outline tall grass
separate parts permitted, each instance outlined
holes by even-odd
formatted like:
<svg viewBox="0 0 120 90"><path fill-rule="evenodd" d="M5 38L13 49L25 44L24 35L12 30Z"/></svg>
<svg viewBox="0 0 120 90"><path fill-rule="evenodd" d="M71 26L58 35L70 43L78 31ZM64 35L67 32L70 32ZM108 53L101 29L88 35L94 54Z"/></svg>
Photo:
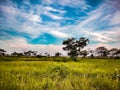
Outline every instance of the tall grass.
<svg viewBox="0 0 120 90"><path fill-rule="evenodd" d="M0 90L120 90L120 60L116 60L98 59L86 59L82 60L78 58L78 62L74 62L68 58L45 58L45 57L41 59L37 58L17 58L17 61L14 57L8 58L10 57L3 57L5 58L0 58L2 59L0 63ZM66 60L68 61L63 61Z"/></svg>

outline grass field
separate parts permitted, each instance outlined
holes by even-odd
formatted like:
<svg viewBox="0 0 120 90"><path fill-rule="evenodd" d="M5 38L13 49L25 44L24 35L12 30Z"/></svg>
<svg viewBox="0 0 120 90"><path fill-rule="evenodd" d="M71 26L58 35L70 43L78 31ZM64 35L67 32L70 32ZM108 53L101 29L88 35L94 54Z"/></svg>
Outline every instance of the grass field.
<svg viewBox="0 0 120 90"><path fill-rule="evenodd" d="M117 60L111 59L112 60L106 59L84 59L82 60L78 58L77 60L79 61L75 62L68 58L28 58L8 57L3 57L1 58L0 59L0 90L120 90L120 60L116 59Z"/></svg>

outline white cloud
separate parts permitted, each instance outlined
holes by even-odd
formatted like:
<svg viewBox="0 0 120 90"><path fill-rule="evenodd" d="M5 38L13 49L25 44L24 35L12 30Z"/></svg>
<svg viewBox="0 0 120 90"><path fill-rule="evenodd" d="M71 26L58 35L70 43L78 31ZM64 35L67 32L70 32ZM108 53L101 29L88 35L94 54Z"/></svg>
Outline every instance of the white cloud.
<svg viewBox="0 0 120 90"><path fill-rule="evenodd" d="M93 22L101 16L101 13L96 13L98 14L93 14L91 15L86 19L80 23L79 22L79 27L83 27L87 25L92 23Z"/></svg>
<svg viewBox="0 0 120 90"><path fill-rule="evenodd" d="M112 17L111 19L110 17L110 25L115 25L119 24L120 26L120 11L118 11L114 13Z"/></svg>
<svg viewBox="0 0 120 90"><path fill-rule="evenodd" d="M18 14L16 9L12 6L6 6L8 7L1 5L0 6L0 10L1 8L2 12L6 12L5 13L10 15L14 15Z"/></svg>
<svg viewBox="0 0 120 90"><path fill-rule="evenodd" d="M0 25L2 25L2 29L12 29L17 32L22 32L27 34L32 38L36 38L40 35L42 34L40 33L44 33L48 32L47 33L51 32L52 29L56 30L60 25L60 23L58 22L54 23L54 26L51 21L51 24L47 23L45 24L47 25L42 25L41 22L42 24L41 14L44 14L52 18L53 19L59 20L64 18L60 16L62 13L63 14L66 12L61 10L60 10L50 7L43 6L43 7L40 5L31 6L29 2L27 0L27 5L29 5L31 9L27 12L25 11L24 7L20 6L23 8L19 9L18 8L15 4L11 2L13 4L9 4L9 3L8 1L8 5L0 5L1 11L2 9L2 15L3 13L5 17L6 16L3 20L3 18L0 19L4 21L5 22ZM49 11L53 11L61 13L60 14L60 15L59 15L59 16L52 13ZM23 21L22 23L21 20L18 20L17 17L20 17ZM33 11L36 10L36 12ZM63 33L62 31L61 33ZM56 25L58 26L55 26Z"/></svg>
<svg viewBox="0 0 120 90"><path fill-rule="evenodd" d="M99 44L92 44L85 47L85 49L90 49L94 50L98 47L102 47L101 46L105 47L109 50L112 48L118 48L119 50L119 45L115 43L116 44L109 44L105 43L107 44L101 43L97 43ZM120 43L119 42L119 44L120 44Z"/></svg>
<svg viewBox="0 0 120 90"><path fill-rule="evenodd" d="M53 19L58 19L59 20L64 18L62 17L61 17L49 12L45 12L44 14L52 18Z"/></svg>
<svg viewBox="0 0 120 90"><path fill-rule="evenodd" d="M98 41L96 42L104 44L108 43L115 42L120 42L120 38L119 40L120 34L120 26L118 26L120 23L119 17L120 15L119 10L115 10L114 12L116 13L111 13L111 6L109 6L109 4L107 8L106 5L101 5L100 7L95 10L91 11L93 12L88 13L89 17L88 16L85 20L78 22L79 23L73 26L72 27L73 31L70 31L76 35L73 36L82 36L90 38L93 41ZM103 28L102 23L103 25L104 21L108 21L108 24L106 24L106 29L102 29L101 30L101 26ZM112 25L116 25L117 26L112 26Z"/></svg>
<svg viewBox="0 0 120 90"><path fill-rule="evenodd" d="M70 36L66 34L59 31L54 31L56 30L52 31L54 30L50 31L51 34L61 38L66 38Z"/></svg>
<svg viewBox="0 0 120 90"><path fill-rule="evenodd" d="M52 4L53 2L53 0L44 0L43 3L44 4L48 3L46 4Z"/></svg>
<svg viewBox="0 0 120 90"><path fill-rule="evenodd" d="M107 43L116 42L120 42L119 36L120 38L120 32L119 27L112 27L114 28L107 29L104 31L105 30L97 31L93 29L84 29L84 31L82 31L83 35L87 36L88 37L93 41L96 41L100 43Z"/></svg>
<svg viewBox="0 0 120 90"><path fill-rule="evenodd" d="M54 7L47 6L45 7L44 8L48 11L58 12L61 13L65 13L66 11L53 8Z"/></svg>
<svg viewBox="0 0 120 90"><path fill-rule="evenodd" d="M29 18L27 19L33 22L41 22L41 20L39 16L37 15L31 15L30 17L30 15L26 18Z"/></svg>
<svg viewBox="0 0 120 90"><path fill-rule="evenodd" d="M40 16L33 14L33 12L32 11L28 13L23 10L16 8L18 7L12 6L7 6L3 5L5 6L1 5L0 4L0 8L6 17L7 18L12 18L10 17L15 18L18 16L22 17L23 18L32 22L41 22L41 20Z"/></svg>
<svg viewBox="0 0 120 90"><path fill-rule="evenodd" d="M84 10L88 8L89 7L91 7L87 5L85 0L44 0L43 3L46 4L56 4L64 6L66 6L75 8L79 8L83 9ZM81 7L82 7L83 8L81 8Z"/></svg>

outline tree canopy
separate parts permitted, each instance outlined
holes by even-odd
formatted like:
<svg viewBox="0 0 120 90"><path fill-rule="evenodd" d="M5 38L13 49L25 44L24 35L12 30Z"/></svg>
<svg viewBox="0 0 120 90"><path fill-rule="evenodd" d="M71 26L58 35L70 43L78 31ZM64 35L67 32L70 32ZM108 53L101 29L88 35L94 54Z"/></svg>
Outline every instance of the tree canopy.
<svg viewBox="0 0 120 90"><path fill-rule="evenodd" d="M89 39L82 37L78 39L74 38L68 38L68 39L63 41L63 45L65 45L65 47L63 47L63 50L68 51L68 55L71 57L76 58L77 56L82 54L81 50L89 43Z"/></svg>

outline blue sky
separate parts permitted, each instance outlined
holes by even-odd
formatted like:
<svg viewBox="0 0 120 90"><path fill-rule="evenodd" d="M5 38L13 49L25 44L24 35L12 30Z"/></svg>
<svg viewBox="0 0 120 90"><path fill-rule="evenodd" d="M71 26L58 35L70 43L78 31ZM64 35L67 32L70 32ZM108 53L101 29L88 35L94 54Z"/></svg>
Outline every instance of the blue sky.
<svg viewBox="0 0 120 90"><path fill-rule="evenodd" d="M78 38L81 37L85 37L90 39L90 43L88 47L94 48L100 46L104 46L108 48L116 47L119 48L120 42L120 0L0 0L0 47L6 49L10 52L14 51L27 50L31 49L42 52L48 52L55 53L58 49L58 51L62 52L62 41L66 39L67 38L74 37Z"/></svg>

